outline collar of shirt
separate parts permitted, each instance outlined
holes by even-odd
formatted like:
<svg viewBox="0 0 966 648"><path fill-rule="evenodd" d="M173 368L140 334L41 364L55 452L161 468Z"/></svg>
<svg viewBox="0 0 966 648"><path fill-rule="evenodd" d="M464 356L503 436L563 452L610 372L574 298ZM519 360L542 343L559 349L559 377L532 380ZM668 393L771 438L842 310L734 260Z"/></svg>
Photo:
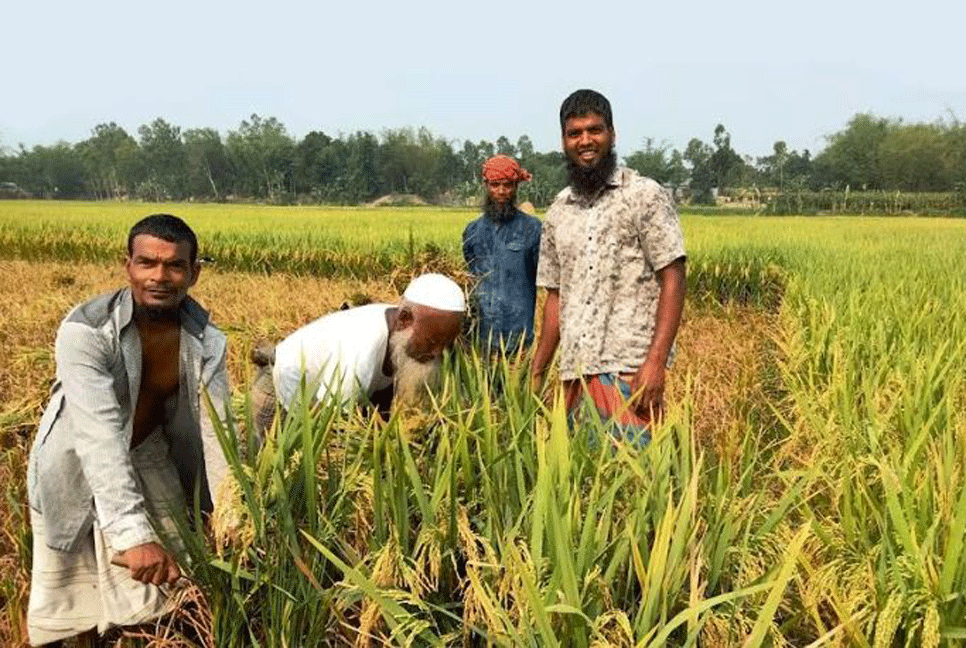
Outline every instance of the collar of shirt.
<svg viewBox="0 0 966 648"><path fill-rule="evenodd" d="M180 325L182 329L198 339L202 338L209 319L208 312L190 296L186 296L179 307L180 313ZM121 331L133 322L134 304L132 291L129 287L122 289L117 308L118 326Z"/></svg>

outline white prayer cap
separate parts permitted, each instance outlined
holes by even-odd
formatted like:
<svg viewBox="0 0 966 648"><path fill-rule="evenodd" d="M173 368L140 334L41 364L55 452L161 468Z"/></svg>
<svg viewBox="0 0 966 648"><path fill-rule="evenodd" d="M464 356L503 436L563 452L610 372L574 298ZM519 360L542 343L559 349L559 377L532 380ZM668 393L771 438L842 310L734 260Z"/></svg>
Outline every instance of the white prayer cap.
<svg viewBox="0 0 966 648"><path fill-rule="evenodd" d="M403 299L413 304L417 304L444 311L457 312L466 312L466 301L462 289L451 279L443 275L435 273L428 273L414 278L407 287L403 295Z"/></svg>

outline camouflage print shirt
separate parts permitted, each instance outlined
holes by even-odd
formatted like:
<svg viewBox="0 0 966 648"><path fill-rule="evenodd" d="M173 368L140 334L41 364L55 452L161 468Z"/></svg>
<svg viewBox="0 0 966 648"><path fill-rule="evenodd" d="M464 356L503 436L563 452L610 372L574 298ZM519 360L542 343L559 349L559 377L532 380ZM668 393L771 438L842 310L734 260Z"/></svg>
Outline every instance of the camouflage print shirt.
<svg viewBox="0 0 966 648"><path fill-rule="evenodd" d="M599 373L632 373L646 360L654 330L660 288L654 272L685 256L683 237L677 213L670 194L656 182L629 169L618 166L599 195L591 199L576 195L569 186L559 193L547 213L543 227L536 284L540 286L558 289L560 298L560 378L565 381Z"/></svg>

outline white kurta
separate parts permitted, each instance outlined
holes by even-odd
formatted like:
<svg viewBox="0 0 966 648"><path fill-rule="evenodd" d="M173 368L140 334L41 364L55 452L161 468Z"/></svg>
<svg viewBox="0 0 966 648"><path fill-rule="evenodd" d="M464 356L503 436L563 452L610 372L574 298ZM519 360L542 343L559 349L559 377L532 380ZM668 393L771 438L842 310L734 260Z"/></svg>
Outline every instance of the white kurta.
<svg viewBox="0 0 966 648"><path fill-rule="evenodd" d="M385 315L390 304L371 304L328 314L295 331L276 346L273 379L276 395L282 407L290 410L301 390L301 381L304 372L306 386L319 402L334 397L344 404L355 402L391 385L393 379L381 373L388 345L389 331Z"/></svg>

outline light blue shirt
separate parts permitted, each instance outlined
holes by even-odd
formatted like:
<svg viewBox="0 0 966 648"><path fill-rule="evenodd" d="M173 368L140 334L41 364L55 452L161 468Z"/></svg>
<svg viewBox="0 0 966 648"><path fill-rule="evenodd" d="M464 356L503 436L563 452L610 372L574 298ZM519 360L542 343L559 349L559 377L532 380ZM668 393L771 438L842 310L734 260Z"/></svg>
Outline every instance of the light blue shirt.
<svg viewBox="0 0 966 648"><path fill-rule="evenodd" d="M133 320L133 298L128 288L96 298L73 309L60 325L55 346L56 381L33 443L28 466L28 490L30 505L43 516L48 547L70 552L87 533L96 518L115 552L156 540L132 466L130 454L134 414L141 378L141 341ZM190 296L181 305L179 393L168 406L173 416L163 428L170 447L169 455L189 496L200 479L202 506L209 510L223 478L227 475L227 464L201 394L206 390L220 418L227 410L226 337L209 322L208 315Z"/></svg>

